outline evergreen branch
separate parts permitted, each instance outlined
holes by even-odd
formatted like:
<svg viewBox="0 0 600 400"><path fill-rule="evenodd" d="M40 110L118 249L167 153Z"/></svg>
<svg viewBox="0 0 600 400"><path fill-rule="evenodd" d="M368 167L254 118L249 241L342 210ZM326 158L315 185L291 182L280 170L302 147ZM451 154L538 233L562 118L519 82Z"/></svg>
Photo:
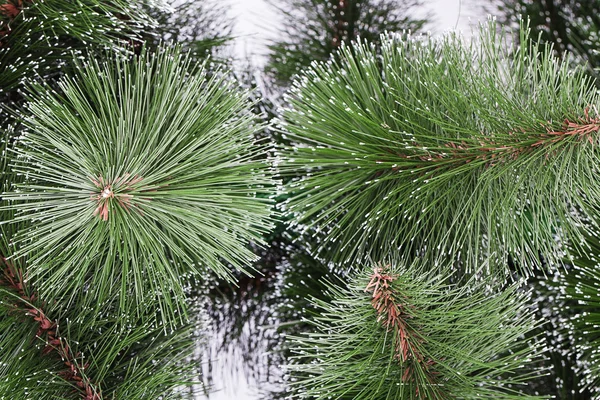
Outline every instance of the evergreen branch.
<svg viewBox="0 0 600 400"><path fill-rule="evenodd" d="M595 136L600 128L600 116L596 110L595 116L590 116L589 111L590 107L586 107L576 122L565 119L560 129L556 130L551 121L541 125L546 132L534 131L529 132L522 129L513 141L505 140L501 143L497 143L494 139L483 137L478 145L468 144L464 141L458 144L454 141L446 143L444 148L427 148L427 155L421 154L410 155L402 154L396 156L413 161L410 168L419 170L421 174L425 174L435 177L435 173L427 174L431 168L437 169L443 167L448 168L455 168L468 163L482 164L487 168L517 160L518 157L526 157L540 149L547 151L546 159L554 155L552 147L564 140L586 141L594 145ZM402 167L394 166L391 171L398 171ZM515 136L515 132L510 131L508 137ZM408 164L404 168L409 169ZM379 175L383 174L382 170Z"/></svg>
<svg viewBox="0 0 600 400"><path fill-rule="evenodd" d="M534 364L539 358L540 350L533 341L522 338L538 325L527 305L529 295L512 286L500 292L489 290L495 285L491 280L466 282L465 286L449 285L446 278L432 274L417 265L402 267L391 265L386 267L377 266L372 274L365 270L352 275L347 287L330 286L331 302L312 300L321 313L306 323L313 327L311 332L291 337L293 355L288 366L294 398L375 400L386 399L509 399L542 398L526 395L521 391L539 371L524 371L524 365ZM376 295L365 296L365 288Z"/></svg>
<svg viewBox="0 0 600 400"><path fill-rule="evenodd" d="M391 287L391 283L398 277L387 273L387 267L375 267L370 281L365 290L373 292L373 297L371 301L371 305L377 312L378 318L385 328L394 332L394 340L395 358L401 362L407 362L409 358L421 364L425 362L416 345L413 341L415 340L415 333L409 325L407 320L411 318L411 315L403 311L404 305L397 300L397 295ZM405 381L413 374L409 366L401 379ZM431 361L427 361L427 366L431 365Z"/></svg>
<svg viewBox="0 0 600 400"><path fill-rule="evenodd" d="M97 400L110 398L145 400L151 398L180 399L182 387L198 383L193 380L195 365L191 356L194 336L199 327L194 324L180 325L176 331L165 333L165 329L156 320L156 310L145 305L137 306L124 314L119 309L119 304L113 300L108 304L104 304L102 310L90 307L80 299L91 296L95 298L97 289L81 290L79 300L72 306L67 306L64 298L52 303L43 303L32 289L29 280L23 279L19 268L12 268L9 262L4 268L0 291L3 296L0 305L0 377L3 383L0 387L0 398L49 400L59 398ZM38 344L38 338L44 338L42 349Z"/></svg>
<svg viewBox="0 0 600 400"><path fill-rule="evenodd" d="M81 286L102 288L94 300L96 307L118 295L124 308L126 292L136 304L156 304L167 326L186 319L184 281L191 274L201 274L204 268L211 268L221 277L231 279L230 266L244 272L257 257L247 245L252 242L260 246L272 225L270 198L276 189L266 157L268 146L254 141L253 134L262 128L249 108L248 96L221 72L210 73L176 48L162 48L154 53L144 52L139 58L127 61L113 55L103 64L92 59L87 66L79 65L77 78L64 78L60 83L62 95L38 84L30 92L23 132L11 154L12 168L26 178L2 196L9 204L3 209L16 211L10 224L28 224L16 236L17 249L13 257L25 256L29 263L28 272L44 298L59 298L65 293L76 293Z"/></svg>
<svg viewBox="0 0 600 400"><path fill-rule="evenodd" d="M418 337L417 332L409 325L408 320L414 316L404 311L409 299L401 302L391 285L398 277L388 273L389 265L385 267L379 266L375 267L365 291L373 291L373 297L370 304L377 311L378 319L387 330L393 332L394 344L394 357L398 362L408 364L401 378L402 382L416 381L415 374L420 373L425 376L429 384L434 390L436 399L447 398L443 391L437 391L437 384L434 379L437 374L433 369L435 361L427 359L419 352L418 345L424 341ZM409 360L418 365L419 372L415 372L415 367L411 367ZM419 386L416 383L416 397L420 399Z"/></svg>
<svg viewBox="0 0 600 400"><path fill-rule="evenodd" d="M402 311L403 306L396 301L396 296L389 284L398 277L386 273L386 267L375 267L370 281L365 290L367 292L372 290L373 296L371 303L372 307L377 311L378 317L383 326L390 330L394 330L395 336L395 358L403 362L407 361L409 356L415 354L417 359L421 358L410 340L412 335L405 320L411 316Z"/></svg>
<svg viewBox="0 0 600 400"><path fill-rule="evenodd" d="M583 241L580 226L594 227L599 187L593 177L598 164L598 95L584 73L554 59L549 48L542 52L532 45L514 49L492 23L481 30L479 40L467 46L459 36L449 35L441 39L401 37L382 38L381 49L363 42L340 49L340 61L316 64L295 82L289 97L290 106L283 111L281 128L292 144L280 146L280 169L285 177L297 177L287 187L291 198L283 207L303 233L318 236L315 254L346 264L367 259L383 259L398 250L409 259L423 257L433 265L441 265L449 255L463 270L473 272L486 259L488 272L505 272L509 258L525 276L541 265L540 254L549 265L558 265L567 250L563 242L570 241L578 252ZM521 36L527 38L526 27L522 27Z"/></svg>
<svg viewBox="0 0 600 400"><path fill-rule="evenodd" d="M37 338L44 338L46 346L41 355L53 353L62 361L66 369L57 374L78 389L81 398L85 400L102 400L101 393L84 372L89 364L81 364L78 360L80 354L75 354L65 338L58 336L58 323L49 319L39 303L37 294L27 289L22 271L18 269L4 257L0 257L0 262L4 276L0 280L0 286L11 289L16 295L16 299L20 304L14 304L15 312L31 317L38 324Z"/></svg>
<svg viewBox="0 0 600 400"><path fill-rule="evenodd" d="M79 0L75 1L61 0L0 0L1 5L0 22L0 95L12 97L15 89L22 88L23 82L36 76L48 80L56 78L70 59L73 52L77 53L84 49L105 49L109 48L124 52L125 44L135 42L144 31L153 29L154 23L136 4L122 0L109 1L99 0Z"/></svg>

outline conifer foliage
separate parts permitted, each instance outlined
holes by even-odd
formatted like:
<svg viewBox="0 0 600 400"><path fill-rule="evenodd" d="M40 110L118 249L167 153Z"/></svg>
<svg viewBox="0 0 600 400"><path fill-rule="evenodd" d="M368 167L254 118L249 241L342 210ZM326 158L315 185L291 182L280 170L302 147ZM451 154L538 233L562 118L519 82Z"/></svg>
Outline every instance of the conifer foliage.
<svg viewBox="0 0 600 400"><path fill-rule="evenodd" d="M587 238L591 248L587 256L575 259L573 268L561 277L561 296L563 300L571 302L569 308L571 316L565 325L563 336L568 338L574 347L577 361L576 370L583 378L586 385L594 394L595 399L600 398L600 273L600 265L599 261L600 253L600 242L597 236Z"/></svg>
<svg viewBox="0 0 600 400"><path fill-rule="evenodd" d="M80 291L75 305L67 305L67 295L47 303L26 280L26 269L7 260L2 260L2 275L0 279L0 353L1 371L0 398L19 400L81 399L90 400L117 399L179 399L181 388L194 382L195 365L191 358L198 322L182 324L176 330L167 332L156 321L154 304L141 305L129 302L127 310L120 309L117 297L101 307L86 307L85 297L94 296L94 290Z"/></svg>
<svg viewBox="0 0 600 400"><path fill-rule="evenodd" d="M45 79L50 79L60 73L59 69L66 67L73 51L79 51L84 49L93 50L108 48L117 49L121 44L134 42L142 31L154 23L138 6L127 1L79 0L75 1L55 0L40 1L34 0L7 0L0 2L0 95L4 95L27 79L31 79L36 75Z"/></svg>
<svg viewBox="0 0 600 400"><path fill-rule="evenodd" d="M209 77L204 67L192 65L180 51L161 48L154 52L145 52L130 62L115 56L103 63L92 60L78 67L76 76L60 80L60 94L38 85L30 92L23 129L15 147L14 170L26 178L4 197L16 212L12 222L28 224L16 235L17 251L14 257L26 257L30 276L44 296L52 298L88 285L100 287L98 304L118 293L141 304L149 301L158 303L164 320L169 323L182 317L184 296L182 279L189 273L201 273L207 266L223 277L229 276L228 263L241 270L257 257L246 247L249 242L261 243L261 236L270 226L269 192L273 186L266 162L258 158L266 152L265 146L254 143L253 133L260 128L249 108L246 94L218 71Z"/></svg>
<svg viewBox="0 0 600 400"><path fill-rule="evenodd" d="M527 27L522 25L518 39L510 38L491 21L471 43L454 33L438 38L392 35L382 38L380 47L359 40L352 48L343 46L337 58L313 65L294 82L281 117L281 131L290 144L280 145L280 169L291 181L287 186L290 197L282 207L293 218L290 226L317 240L312 251L323 260L346 267L350 277L348 285L329 285L331 301L313 300L317 316L304 320L313 330L293 337L290 348L297 353L288 365L293 395L299 398L370 399L523 398L563 394L569 398L597 398L598 374L598 203L597 167L600 120L598 94L584 67L574 68L569 59L555 59L552 48L530 40ZM519 285L524 282L531 288L544 285L543 301L532 300ZM546 281L548 269L574 262L567 274L556 272L557 283ZM539 379L540 367L547 369L548 378ZM377 261L398 260L387 267ZM539 340L557 348L534 345ZM361 263L366 270L352 272Z"/></svg>
<svg viewBox="0 0 600 400"><path fill-rule="evenodd" d="M587 69L589 73L597 79L599 77L600 55L597 50L600 44L600 0L544 0L540 1L518 0L498 0L494 5L495 9L491 10L494 15L499 13L502 23L508 25L518 25L518 21L525 16L529 19L532 30L532 37L539 38L542 43L552 43L554 52L560 57L567 53L572 54L575 62Z"/></svg>
<svg viewBox="0 0 600 400"><path fill-rule="evenodd" d="M0 234L0 399L119 399L136 400L190 398L187 387L198 381L199 365L193 354L202 325L190 288L194 278L203 279L209 270L229 280L233 268L244 272L256 257L248 245L260 246L271 225L271 195L276 186L267 159L268 146L253 139L262 124L255 118L249 94L235 83L228 72L214 67L175 45L141 45L140 39L151 35L154 22L141 11L147 4L113 1L0 1L0 81L2 108L10 111L11 119L2 120Z"/></svg>
<svg viewBox="0 0 600 400"><path fill-rule="evenodd" d="M554 57L553 47L531 42L525 25L515 41L490 22L471 43L456 33L437 38L399 33L379 36L383 27L420 29L425 23L393 5L418 5L420 1L292 0L293 9L309 9L315 24L290 29L289 41L275 44L270 72L282 84L311 58L331 60L314 63L293 82L280 117L281 145L274 151L257 136L266 126L252 111L257 102L212 61L197 62L224 41L216 8L190 25L186 10L206 11L209 6L174 2L182 13L171 18L149 3L95 0L0 0L0 104L11 116L0 121L0 177L0 399L123 399L132 400L189 398L199 374L196 357L202 317L194 307L193 284L218 277L230 282L251 269L274 224L272 205L276 194L295 241L277 293L269 300L291 297L295 309L274 311L291 333L285 346L292 398L365 400L544 399L544 382L555 380L557 390L569 391L560 381L575 362L578 375L568 387L597 395L600 384L598 258L600 96L584 68ZM556 281L545 280L550 266L564 266L565 260L574 264L553 272ZM154 18L186 24L157 29ZM162 44L164 37L190 40L180 45ZM544 366L557 369L531 385ZM284 178L286 191L280 194L276 174ZM235 313L253 315L252 309L241 307ZM297 320L299 308L311 317Z"/></svg>
<svg viewBox="0 0 600 400"><path fill-rule="evenodd" d="M404 30L415 32L423 28L428 18L415 17L414 12L423 3L419 0L286 0L273 3L279 10L284 22L280 38L270 45L269 63L265 71L279 84L287 87L293 76L308 66L314 60L325 61L339 49L342 44L349 44L359 37L372 43L378 43L381 34L386 31L395 32Z"/></svg>
<svg viewBox="0 0 600 400"><path fill-rule="evenodd" d="M193 52L200 58L204 58L210 54L214 57L221 46L232 39L231 34L234 20L227 18L228 4L215 0L205 0L201 2L190 0L181 1L171 0L165 0L162 7L150 4L148 13L157 23L157 28L143 36L147 44L158 45L165 40L179 43L184 49ZM165 12L164 6L168 7L169 12Z"/></svg>
<svg viewBox="0 0 600 400"><path fill-rule="evenodd" d="M411 399L484 399L537 398L520 394L519 389L533 376L519 370L525 362L532 362L539 354L534 345L521 343L517 340L536 326L531 311L525 311L529 296L512 286L500 293L490 292L486 281L470 282L464 286L448 285L448 275L432 274L417 266L378 265L372 270L365 268L354 275L346 287L332 286L330 290L332 302L313 300L319 314L308 322L314 331L292 338L294 354L291 358L292 387L297 389L298 398L374 400Z"/></svg>
<svg viewBox="0 0 600 400"><path fill-rule="evenodd" d="M599 186L594 178L598 163L598 95L584 73L554 59L548 47L542 51L529 42L525 27L521 32L521 47L514 48L493 24L482 30L479 39L467 45L456 33L439 39L395 35L383 39L380 50L363 42L341 50L340 61L315 64L296 81L288 98L290 106L283 111L282 127L292 144L281 148L281 171L292 176L302 170L304 176L288 185L292 195L285 209L297 217L300 229L321 239L315 251L338 262L349 263L367 259L379 260L396 251L411 260L419 255L434 267L450 257L465 271L475 272L485 260L489 272L505 270L510 259L525 275L541 265L540 255L549 262L559 263L567 249L561 243L570 238L575 246L582 242L580 226L595 226Z"/></svg>

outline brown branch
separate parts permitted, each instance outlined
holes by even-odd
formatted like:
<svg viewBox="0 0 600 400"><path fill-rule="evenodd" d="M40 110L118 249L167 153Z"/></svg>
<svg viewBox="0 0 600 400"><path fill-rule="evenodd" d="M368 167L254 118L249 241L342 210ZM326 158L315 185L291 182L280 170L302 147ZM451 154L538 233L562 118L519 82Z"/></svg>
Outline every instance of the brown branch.
<svg viewBox="0 0 600 400"><path fill-rule="evenodd" d="M486 162L486 166L492 166L498 163L509 161L540 148L552 145L568 138L576 137L580 141L586 141L594 145L594 138L593 134L597 134L600 128L600 118L597 114L594 118L589 115L589 106L584 111L584 116L579 118L575 121L565 119L560 130L554 130L550 123L543 125L546 133L529 133L526 139L516 140L512 143L497 144L492 138L482 140L479 146L468 145L464 142L460 144L450 142L445 145L450 151L450 155L438 154L433 154L426 156L422 155L414 156L422 161L431 161L435 162L453 160L457 160L462 163L467 163L477 160L482 160ZM521 133L527 134L526 130L521 130ZM511 131L509 135L514 135Z"/></svg>
<svg viewBox="0 0 600 400"><path fill-rule="evenodd" d="M61 377L75 386L84 400L102 400L102 394L86 375L85 371L90 363L82 364L78 361L81 353L74 353L67 340L59 336L57 332L58 322L50 320L43 310L44 304L39 302L37 294L28 290L22 271L16 267L4 257L0 257L0 265L3 269L0 284L12 290L18 296L17 303L13 305L16 311L31 317L38 325L37 337L46 341L46 347L42 350L42 355L54 354L62 359L66 369L58 373Z"/></svg>
<svg viewBox="0 0 600 400"><path fill-rule="evenodd" d="M510 143L498 143L491 137L480 139L478 144L462 142L447 142L440 147L427 149L417 142L411 142L412 147L423 152L419 154L407 154L391 151L389 153L404 160L413 161L414 165L395 166L391 168L392 172L412 170L416 167L437 169L443 167L458 166L478 161L483 163L488 168L514 160L524 155L552 145L569 138L575 138L581 142L587 142L594 145L594 135L600 131L600 116L596 113L595 117L590 116L588 106L584 111L584 116L579 118L575 121L565 119L560 130L555 130L550 122L542 126L545 131L544 133L530 132L520 129L519 137L512 132L508 134L516 139ZM375 173L375 178L380 177L386 170L380 170ZM547 160L553 153L546 153Z"/></svg>
<svg viewBox="0 0 600 400"><path fill-rule="evenodd" d="M398 301L398 295L390 285L398 277L388 273L389 265L384 267L376 266L364 292L373 292L371 303L372 307L376 310L379 322L389 331L394 332L394 357L399 363L407 364L401 378L403 382L414 381L414 370L411 366L411 362L419 364L425 373L430 385L435 385L437 372L433 369L435 362L431 359L426 360L417 347L417 343L423 343L423 339L415 332L407 321L413 317L405 310L410 306L403 302ZM416 394L419 398L421 394L417 385Z"/></svg>
<svg viewBox="0 0 600 400"><path fill-rule="evenodd" d="M396 296L389 284L398 277L386 273L387 267L376 267L366 288L365 291L373 293L371 304L378 314L378 321L382 322L383 326L389 330L393 330L397 333L394 346L395 350L395 358L399 361L405 362L410 358L422 358L418 351L409 339L411 336L409 327L406 321L412 317L404 311L404 305L397 302Z"/></svg>
<svg viewBox="0 0 600 400"><path fill-rule="evenodd" d="M6 2L0 5L0 48L3 45L2 40L6 38L12 31L11 24L21 12L24 7L23 0L7 0Z"/></svg>
<svg viewBox="0 0 600 400"><path fill-rule="evenodd" d="M337 0L335 5L333 7L335 15L333 28L334 30L332 42L332 46L334 49L338 48L347 40L346 27L346 19L348 15L349 1L351 0Z"/></svg>
<svg viewBox="0 0 600 400"><path fill-rule="evenodd" d="M23 4L22 0L18 0L12 1L8 0L5 4L0 5L0 14L12 20L16 18L19 14L23 8Z"/></svg>

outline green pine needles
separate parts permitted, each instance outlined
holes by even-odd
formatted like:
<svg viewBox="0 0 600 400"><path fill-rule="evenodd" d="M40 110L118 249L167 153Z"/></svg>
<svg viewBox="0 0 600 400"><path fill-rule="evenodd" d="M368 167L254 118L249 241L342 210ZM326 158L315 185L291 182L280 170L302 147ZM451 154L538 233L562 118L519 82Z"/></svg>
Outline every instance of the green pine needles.
<svg viewBox="0 0 600 400"><path fill-rule="evenodd" d="M409 260L422 256L433 267L451 258L459 268L472 273L485 262L490 272L505 272L510 261L525 275L541 265L540 256L549 263L558 263L567 251L563 243L569 239L576 248L582 241L580 226L595 226L600 191L597 179L599 114L596 108L599 102L598 94L582 70L573 70L553 57L549 47L540 49L529 41L526 28L521 27L521 46L515 49L506 35L498 33L493 22L470 45L455 33L437 39L394 35L383 39L380 49L361 42L352 47L342 47L339 61L315 64L295 82L288 98L290 106L283 111L282 128L291 145L281 147L281 173L297 178L288 186L291 196L285 210L296 216L299 229L318 238L317 253L324 258L348 264L370 258L378 261L399 251Z"/></svg>
<svg viewBox="0 0 600 400"><path fill-rule="evenodd" d="M73 299L84 288L99 289L93 301L96 306L120 294L122 308L132 301L138 304L157 304L164 323L184 320L184 284L189 274L200 274L208 267L222 277L230 277L230 266L243 271L256 257L247 245L251 242L261 245L263 234L271 228L271 194L275 188L266 158L267 146L254 141L253 134L262 128L251 111L248 96L224 72L209 73L203 65L196 65L177 49L162 47L153 53L145 52L131 60L109 55L104 63L94 60L78 65L76 76L62 79L59 83L61 94L36 84L29 93L24 127L16 143L12 168L25 179L2 197L16 213L11 223L27 225L15 237L17 252L10 257L26 259L28 275L44 299L62 298L66 292Z"/></svg>
<svg viewBox="0 0 600 400"><path fill-rule="evenodd" d="M193 384L197 372L191 358L198 327L192 323L178 326L177 330L166 333L163 327L155 323L156 311L153 305L140 305L130 302L128 311L120 309L117 299L103 305L102 309L87 307L84 302L66 308L63 297L54 302L44 302L25 278L22 268L0 259L2 270L0 277L0 378L0 399L22 400L79 399L92 400L115 399L139 400L180 398L182 388ZM146 318L134 317L142 313ZM95 295L92 290L87 296Z"/></svg>
<svg viewBox="0 0 600 400"><path fill-rule="evenodd" d="M532 310L528 308L529 294L513 286L497 294L490 290L490 281L471 282L465 286L453 286L445 277L425 272L423 268L379 265L373 270L364 269L353 276L346 287L331 285L332 302L313 300L319 315L306 321L315 331L292 338L291 377L291 385L296 398L327 399L377 400L505 399L537 398L519 392L534 374L521 371L524 364L538 358L539 350L535 344L520 339L536 326Z"/></svg>
<svg viewBox="0 0 600 400"><path fill-rule="evenodd" d="M600 252L600 240L596 236L587 238L592 251L586 257L575 260L573 269L563 276L560 294L564 298L572 302L565 311L569 311L573 314L563 334L574 343L578 362L577 368L589 390L593 392L593 399L600 399L600 272L600 264L599 260Z"/></svg>
<svg viewBox="0 0 600 400"><path fill-rule="evenodd" d="M141 0L136 3L122 0L73 0L0 0L0 97L35 75L44 79L53 79L64 70L70 59L72 51L80 51L86 48L95 50L124 48L125 44L138 40L142 31L151 29L155 23L139 6L147 0Z"/></svg>

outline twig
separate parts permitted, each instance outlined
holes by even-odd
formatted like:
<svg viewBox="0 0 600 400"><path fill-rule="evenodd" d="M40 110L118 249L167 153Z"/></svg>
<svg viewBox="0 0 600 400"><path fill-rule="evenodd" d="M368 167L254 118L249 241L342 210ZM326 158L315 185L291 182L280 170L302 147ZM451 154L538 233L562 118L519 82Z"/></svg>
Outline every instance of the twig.
<svg viewBox="0 0 600 400"><path fill-rule="evenodd" d="M371 306L377 311L378 319L386 329L394 332L394 358L403 364L407 364L401 379L404 383L413 380L413 369L409 363L410 360L420 365L426 376L430 385L434 385L437 372L432 369L436 362L425 358L418 350L416 343L422 343L423 341L409 325L408 320L413 317L405 311L408 305L400 303L394 290L391 286L391 282L395 281L398 277L387 273L389 266L376 266L370 280L364 292L372 292ZM420 397L418 385L416 391L417 396Z"/></svg>
<svg viewBox="0 0 600 400"><path fill-rule="evenodd" d="M67 369L58 373L64 379L74 384L84 400L102 400L102 394L86 375L84 370L88 368L89 363L81 364L78 360L80 353L74 353L67 340L59 336L57 332L58 322L50 320L43 310L43 304L39 302L38 295L34 292L28 293L22 271L17 268L4 257L0 257L0 265L3 269L3 273L0 277L0 284L13 290L18 297L18 303L13 306L19 311L25 311L26 316L31 316L38 325L38 331L35 337L45 338L46 346L42 352L42 356L53 353L60 357Z"/></svg>

